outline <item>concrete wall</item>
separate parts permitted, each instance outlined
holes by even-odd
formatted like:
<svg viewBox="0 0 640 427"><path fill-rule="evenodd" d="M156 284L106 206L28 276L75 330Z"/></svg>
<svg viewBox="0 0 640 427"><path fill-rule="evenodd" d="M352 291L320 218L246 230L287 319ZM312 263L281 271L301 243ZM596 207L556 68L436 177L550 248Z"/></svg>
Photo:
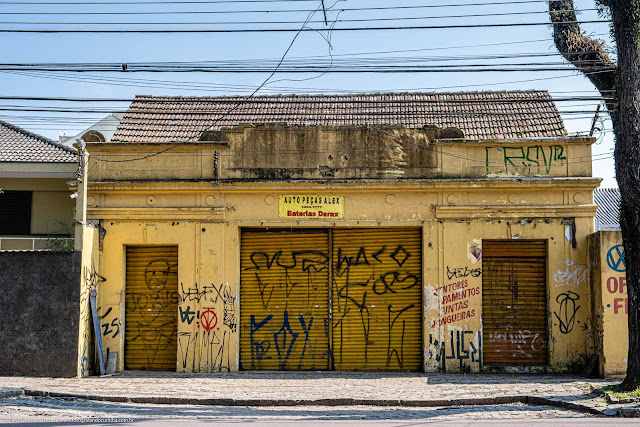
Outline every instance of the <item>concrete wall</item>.
<svg viewBox="0 0 640 427"><path fill-rule="evenodd" d="M0 375L27 375L65 377L75 376L77 368L78 328L81 256L80 252L0 252L0 287L2 291L0 298L0 322L2 329L0 336Z"/></svg>
<svg viewBox="0 0 640 427"><path fill-rule="evenodd" d="M622 244L622 236L620 231L600 231L590 236L591 285L593 296L593 304L595 332L595 341L596 353L599 357L599 375L604 376L620 376L626 374L628 351L628 303L626 283L626 270L624 258L624 248Z"/></svg>
<svg viewBox="0 0 640 427"><path fill-rule="evenodd" d="M216 179L253 181L304 180L388 179L519 177L591 177L591 163L581 160L590 157L592 138L573 138L469 141L462 139L438 139L452 137L443 129L408 129L400 127L286 127L274 125L259 126L243 126L218 132L219 142L209 142L186 145L174 149L166 156L153 156L141 162L120 163L117 168L105 163L91 163L92 180ZM94 144L87 144L93 154L104 157L121 156L119 144ZM149 144L127 145L126 152L133 157L141 157L163 149ZM167 160L171 158L171 167L167 167Z"/></svg>

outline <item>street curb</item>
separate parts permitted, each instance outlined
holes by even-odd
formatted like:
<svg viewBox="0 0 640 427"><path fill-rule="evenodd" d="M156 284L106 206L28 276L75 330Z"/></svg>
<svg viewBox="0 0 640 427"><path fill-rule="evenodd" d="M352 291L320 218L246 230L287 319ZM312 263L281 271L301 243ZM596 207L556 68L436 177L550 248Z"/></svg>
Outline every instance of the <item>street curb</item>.
<svg viewBox="0 0 640 427"><path fill-rule="evenodd" d="M24 391L21 389L0 389L0 399L3 399L16 397L20 397L25 395Z"/></svg>
<svg viewBox="0 0 640 427"><path fill-rule="evenodd" d="M602 416L618 416L618 414L606 414L601 410L577 403L538 396L523 396L519 395L478 398L448 399L434 400L376 399L337 398L300 400L286 399L241 399L165 397L151 396L147 397L135 396L130 397L116 396L92 395L24 389L25 396L81 399L95 401L121 403L174 405L234 406L251 406L255 407L278 406L288 407L297 406L370 406L389 407L393 406L408 407L446 407L512 404L519 403L537 406L548 406L579 411Z"/></svg>

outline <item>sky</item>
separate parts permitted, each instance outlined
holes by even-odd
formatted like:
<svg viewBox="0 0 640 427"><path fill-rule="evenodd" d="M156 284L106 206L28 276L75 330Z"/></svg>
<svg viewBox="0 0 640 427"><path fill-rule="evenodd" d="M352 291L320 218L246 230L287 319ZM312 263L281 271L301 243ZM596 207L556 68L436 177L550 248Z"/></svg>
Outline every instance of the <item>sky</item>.
<svg viewBox="0 0 640 427"><path fill-rule="evenodd" d="M25 63L85 63L188 62L246 60L250 66L269 65L264 71L272 71L290 46L284 61L305 59L305 63L328 64L332 54L334 70L343 61L354 64L365 59L382 61L386 64L403 64L421 57L436 65L470 63L499 64L510 63L553 63L549 68L562 68L554 71L411 73L329 73L297 74L277 72L259 93L317 93L415 91L548 90L554 98L580 97L596 98L599 94L587 79L563 62L554 45L545 0L325 0L327 26L322 12L319 0L0 0L0 45L4 64ZM204 73L94 72L0 71L0 96L110 98L131 99L137 94L194 96L251 94L271 73ZM127 102L73 103L58 101L5 100L0 100L0 118L56 140L60 134L75 135L112 111L126 111ZM65 30L130 29L160 30L229 28L236 29L286 28L296 30L310 17L307 26L320 31L290 32L175 33L3 33L2 29L61 29ZM613 136L607 114L602 112L595 134L598 140L593 147L593 175L603 179L602 187L616 187L612 154ZM561 101L557 103L570 135L588 135L599 100L595 99ZM498 27L343 31L338 29L358 27L457 26L472 24L507 24ZM607 22L582 23L583 31L613 46ZM581 21L600 21L593 0L575 0ZM70 113L18 110L69 107L80 110ZM505 54L526 56L504 59L486 57ZM518 27L518 23L542 23ZM390 7L394 9L361 10Z"/></svg>

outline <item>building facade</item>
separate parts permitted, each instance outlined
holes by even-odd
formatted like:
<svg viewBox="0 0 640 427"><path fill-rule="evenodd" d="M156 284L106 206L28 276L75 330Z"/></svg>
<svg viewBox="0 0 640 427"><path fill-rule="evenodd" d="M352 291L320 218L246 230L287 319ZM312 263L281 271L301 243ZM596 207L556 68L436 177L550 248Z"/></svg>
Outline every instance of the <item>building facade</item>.
<svg viewBox="0 0 640 427"><path fill-rule="evenodd" d="M96 288L105 361L116 352L117 369L158 369L191 372L228 372L240 370L348 370L452 372L515 371L569 372L581 368L593 353L587 236L594 231L593 191L600 183L591 176L591 138L567 137L557 110L545 92L492 92L469 94L398 94L301 97L261 97L240 103L232 98L139 98L132 104L111 141L86 144L91 157L88 180L88 217L98 225L82 292Z"/></svg>
<svg viewBox="0 0 640 427"><path fill-rule="evenodd" d="M62 249L67 247L74 248L71 236L73 232L73 209L74 205L68 183L77 171L77 153L72 149L64 146L14 125L0 121L0 200L0 250Z"/></svg>

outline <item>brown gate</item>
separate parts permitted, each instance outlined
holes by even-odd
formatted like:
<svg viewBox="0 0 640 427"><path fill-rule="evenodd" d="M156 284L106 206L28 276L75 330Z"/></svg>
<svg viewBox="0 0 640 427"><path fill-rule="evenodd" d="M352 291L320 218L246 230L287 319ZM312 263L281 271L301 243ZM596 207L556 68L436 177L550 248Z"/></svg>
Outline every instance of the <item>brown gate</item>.
<svg viewBox="0 0 640 427"><path fill-rule="evenodd" d="M547 242L543 240L483 240L482 245L483 273L483 290L482 294L483 306L483 364L487 366L545 366L548 361L546 277Z"/></svg>
<svg viewBox="0 0 640 427"><path fill-rule="evenodd" d="M178 277L177 273L178 257L178 246L141 246L139 247L126 247L126 293L125 316L125 369L166 370L176 370L177 360L178 289Z"/></svg>

